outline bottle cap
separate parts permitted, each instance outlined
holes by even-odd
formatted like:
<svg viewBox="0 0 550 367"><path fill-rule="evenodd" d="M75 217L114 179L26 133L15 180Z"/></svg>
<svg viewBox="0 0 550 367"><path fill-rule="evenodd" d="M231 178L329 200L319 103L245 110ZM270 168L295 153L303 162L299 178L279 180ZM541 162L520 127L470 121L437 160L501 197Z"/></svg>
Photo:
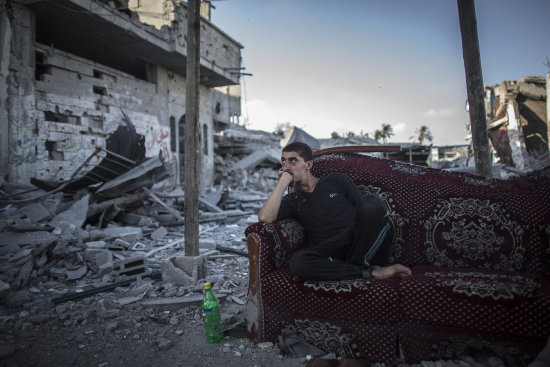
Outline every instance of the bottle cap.
<svg viewBox="0 0 550 367"><path fill-rule="evenodd" d="M205 284L204 282L204 289L209 289L211 288L211 284L210 282L206 282Z"/></svg>

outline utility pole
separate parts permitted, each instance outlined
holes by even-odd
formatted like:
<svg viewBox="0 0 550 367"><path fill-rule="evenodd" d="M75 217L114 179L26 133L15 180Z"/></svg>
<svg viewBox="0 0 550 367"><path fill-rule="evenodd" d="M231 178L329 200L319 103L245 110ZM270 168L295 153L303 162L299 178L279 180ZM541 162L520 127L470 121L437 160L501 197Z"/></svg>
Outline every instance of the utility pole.
<svg viewBox="0 0 550 367"><path fill-rule="evenodd" d="M187 47L186 83L186 117L185 130L184 183L185 198L184 199L184 213L185 256L199 256L198 238L199 230L198 214L199 198L199 159L200 155L199 136L199 100L200 58L200 0L188 0Z"/></svg>
<svg viewBox="0 0 550 367"><path fill-rule="evenodd" d="M484 100L484 89L480 56L474 0L457 0L458 10L462 41L463 55L465 70L469 110L473 144L476 173L489 178L492 177L492 168L489 145L487 127Z"/></svg>

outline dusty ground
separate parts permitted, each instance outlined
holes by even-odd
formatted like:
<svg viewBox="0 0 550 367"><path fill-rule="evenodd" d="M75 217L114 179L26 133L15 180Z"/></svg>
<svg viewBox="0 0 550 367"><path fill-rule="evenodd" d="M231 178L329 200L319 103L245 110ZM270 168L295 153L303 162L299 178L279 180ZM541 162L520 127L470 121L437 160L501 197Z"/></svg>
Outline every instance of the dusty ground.
<svg viewBox="0 0 550 367"><path fill-rule="evenodd" d="M46 281L33 284L27 289L18 293L20 301L16 299L6 300L1 315L0 366L151 366L155 365L174 366L208 366L213 365L236 366L303 366L304 358L287 358L280 355L277 347L260 345L247 339L242 317L244 306L226 299L221 301L222 313L227 330L223 341L219 344L206 344L199 306L148 307L136 302L122 306L117 305L116 300L127 294L133 286L126 287L76 300L55 304L51 301L60 294L50 286L60 286L57 282ZM238 257L209 261L210 280L216 281L214 288L224 281L234 285L232 295L238 295L241 300L246 289L248 260ZM189 295L201 293L200 284L190 287L172 287L157 279L151 282L151 289L143 300L180 293Z"/></svg>

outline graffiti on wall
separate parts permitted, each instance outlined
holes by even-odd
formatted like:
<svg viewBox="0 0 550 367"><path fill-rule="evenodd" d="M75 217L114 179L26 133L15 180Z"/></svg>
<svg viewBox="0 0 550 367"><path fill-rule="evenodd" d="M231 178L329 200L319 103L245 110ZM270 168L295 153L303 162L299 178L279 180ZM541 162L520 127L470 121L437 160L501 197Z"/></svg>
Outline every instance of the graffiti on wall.
<svg viewBox="0 0 550 367"><path fill-rule="evenodd" d="M151 156L156 154L160 151L162 157L164 161L172 161L172 155L170 147L170 128L163 126L159 126L155 127L151 126L148 131L145 135L146 145L146 155Z"/></svg>

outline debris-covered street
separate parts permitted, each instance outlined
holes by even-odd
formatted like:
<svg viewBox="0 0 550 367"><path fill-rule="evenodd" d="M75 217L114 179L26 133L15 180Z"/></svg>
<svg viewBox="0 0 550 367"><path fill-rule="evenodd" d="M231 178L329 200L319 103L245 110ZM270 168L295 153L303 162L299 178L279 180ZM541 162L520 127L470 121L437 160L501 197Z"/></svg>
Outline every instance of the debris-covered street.
<svg viewBox="0 0 550 367"><path fill-rule="evenodd" d="M1 365L18 366L29 365L142 366L158 363L173 365L209 365L223 358L224 365L261 365L274 365L282 359L273 343L257 344L247 339L243 315L248 283L248 262L244 231L247 225L257 220L255 211L266 197L259 190L237 191L229 187L216 186L201 197L200 232L199 248L204 263L195 268L203 272L192 282L177 277L187 277L171 261L184 253L183 223L178 220L178 208L183 192L163 182L151 189L144 188L147 197L122 209L107 222L105 216L94 218L94 224L83 225L90 211L88 193L79 199L62 192L45 195L32 191L39 200L3 206L1 221L2 264ZM205 342L200 305L205 281L210 281L222 305L222 328L226 336L220 345L209 345ZM20 197L18 190L5 184L2 189L14 204ZM284 365L303 362L286 358ZM141 186L134 191L143 192Z"/></svg>

